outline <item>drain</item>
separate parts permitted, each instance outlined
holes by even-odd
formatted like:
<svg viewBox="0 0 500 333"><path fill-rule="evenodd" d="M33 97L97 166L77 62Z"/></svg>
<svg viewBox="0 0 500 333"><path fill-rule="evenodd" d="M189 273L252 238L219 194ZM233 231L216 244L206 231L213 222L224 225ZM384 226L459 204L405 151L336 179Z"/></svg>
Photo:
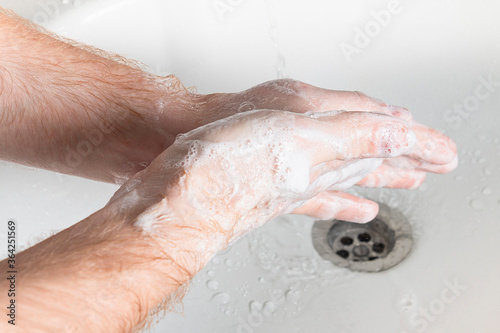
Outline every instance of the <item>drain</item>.
<svg viewBox="0 0 500 333"><path fill-rule="evenodd" d="M322 258L329 261L338 266L347 268L354 271L376 272L385 270L394 266L403 260L411 250L413 243L411 226L406 218L400 212L385 205L379 203L380 210L375 219L365 224L353 223L339 220L317 221L313 224L312 233L313 245Z"/></svg>

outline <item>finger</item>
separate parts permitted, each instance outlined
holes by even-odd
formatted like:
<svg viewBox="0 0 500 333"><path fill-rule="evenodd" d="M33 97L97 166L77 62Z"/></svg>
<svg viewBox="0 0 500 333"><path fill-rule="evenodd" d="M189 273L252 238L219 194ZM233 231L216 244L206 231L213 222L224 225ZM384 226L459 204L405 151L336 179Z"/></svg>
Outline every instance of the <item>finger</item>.
<svg viewBox="0 0 500 333"><path fill-rule="evenodd" d="M321 88L298 81L290 79L281 79L266 82L238 94L238 99L243 107L241 109L246 110L250 102L252 109L269 109L289 111L297 113L316 112L321 112L333 110L360 111L364 111L379 112L391 115L394 112L393 107L389 106L384 102L360 92L354 91L338 91ZM407 117L408 113L401 114Z"/></svg>
<svg viewBox="0 0 500 333"><path fill-rule="evenodd" d="M408 152L415 143L415 136L406 122L398 118L378 113L362 112L344 112L331 115L330 113L317 113L311 116L315 118L304 117L300 119L299 128L304 130L295 131L303 144L303 148L311 153L311 161L313 166L336 160L347 160L355 158L366 158L373 157L377 158L394 157Z"/></svg>
<svg viewBox="0 0 500 333"><path fill-rule="evenodd" d="M296 214L302 214L325 220L330 219L336 219L360 223L365 223L374 219L378 212L378 204L372 201L354 196L345 192L331 191L323 191L308 201L302 206L296 209L291 213Z"/></svg>
<svg viewBox="0 0 500 333"><path fill-rule="evenodd" d="M344 191L344 190L352 187L369 174L375 171L385 159L377 158L365 158L363 159L359 159L347 161L334 161L321 164L311 169L310 177L311 181L311 188L317 193L325 190Z"/></svg>
<svg viewBox="0 0 500 333"><path fill-rule="evenodd" d="M458 163L458 158L456 157L449 163L443 165L430 163L420 160L414 159L410 157L406 156L401 156L394 158L385 160L383 163L395 169L415 170L419 171L436 173L441 174L447 173L453 171L457 167Z"/></svg>
<svg viewBox="0 0 500 333"><path fill-rule="evenodd" d="M431 164L444 165L452 163L457 157L455 143L449 138L440 132L421 124L415 123L412 127L412 129L415 133L417 141L409 156L413 159L422 161Z"/></svg>
<svg viewBox="0 0 500 333"><path fill-rule="evenodd" d="M369 174L355 185L376 188L385 187L390 188L409 189L413 189L421 185L425 179L426 175L426 172L417 170L407 169L402 169L394 168L384 162L377 170Z"/></svg>

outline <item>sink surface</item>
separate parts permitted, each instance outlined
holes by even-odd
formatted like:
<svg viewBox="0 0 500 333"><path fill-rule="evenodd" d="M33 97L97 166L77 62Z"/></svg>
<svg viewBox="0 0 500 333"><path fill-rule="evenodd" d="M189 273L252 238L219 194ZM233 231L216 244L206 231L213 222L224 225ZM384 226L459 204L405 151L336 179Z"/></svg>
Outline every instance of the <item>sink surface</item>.
<svg viewBox="0 0 500 333"><path fill-rule="evenodd" d="M56 14L37 6L26 16L48 19L42 22L46 27L65 36L141 61L158 74L176 74L186 86L196 86L200 93L239 91L269 79L288 77L331 89L359 90L393 104L408 107L417 120L442 130L457 142L460 162L457 170L447 175L429 175L423 186L416 190L352 189L357 193L399 209L409 220L413 229L414 246L408 257L395 267L380 273L358 273L334 266L320 257L313 248L311 237L312 219L301 216L286 216L273 220L218 255L195 277L182 305L150 328L154 332L497 332L500 325L500 262L495 258L500 236L500 140L497 133L500 126L500 42L499 3L490 1L323 1L304 2L279 0L251 1L236 0L188 1L133 0L129 1L87 1L76 7L55 1L61 8ZM13 217L19 224L19 240L25 247L84 218L104 205L118 187L7 163L0 163L0 212L2 221ZM0 230L2 243L6 240L5 230Z"/></svg>

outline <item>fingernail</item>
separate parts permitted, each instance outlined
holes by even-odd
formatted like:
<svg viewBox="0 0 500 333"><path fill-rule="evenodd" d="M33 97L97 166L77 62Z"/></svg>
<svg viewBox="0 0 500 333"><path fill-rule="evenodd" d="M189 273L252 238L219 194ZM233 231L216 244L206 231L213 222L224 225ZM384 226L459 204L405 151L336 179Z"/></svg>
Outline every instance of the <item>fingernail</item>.
<svg viewBox="0 0 500 333"><path fill-rule="evenodd" d="M402 123L393 122L382 128L382 132L380 138L380 145L379 147L381 155L388 157L393 157L401 155L405 153L409 152L416 142L416 137L415 133Z"/></svg>

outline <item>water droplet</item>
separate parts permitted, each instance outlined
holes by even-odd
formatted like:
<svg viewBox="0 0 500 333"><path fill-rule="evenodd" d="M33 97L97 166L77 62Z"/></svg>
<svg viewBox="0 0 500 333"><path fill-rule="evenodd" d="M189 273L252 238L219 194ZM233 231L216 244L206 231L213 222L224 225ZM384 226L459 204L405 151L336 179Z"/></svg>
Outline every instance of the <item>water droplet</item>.
<svg viewBox="0 0 500 333"><path fill-rule="evenodd" d="M483 170L483 171L486 176L490 176L494 173L492 171L489 167L485 167Z"/></svg>
<svg viewBox="0 0 500 333"><path fill-rule="evenodd" d="M493 192L493 190L489 187L484 187L482 191L483 195L491 195Z"/></svg>
<svg viewBox="0 0 500 333"><path fill-rule="evenodd" d="M275 310L276 310L276 306L273 302L269 301L268 301L264 303L263 306L262 312L264 316L269 317L274 314Z"/></svg>
<svg viewBox="0 0 500 333"><path fill-rule="evenodd" d="M225 263L227 267L232 267L233 265L233 261L231 259L227 259L226 258Z"/></svg>
<svg viewBox="0 0 500 333"><path fill-rule="evenodd" d="M219 257L215 257L212 259L212 263L217 264L221 263L220 262L220 258Z"/></svg>
<svg viewBox="0 0 500 333"><path fill-rule="evenodd" d="M258 281L263 284L267 282L265 278L261 277L260 278L259 276Z"/></svg>
<svg viewBox="0 0 500 333"><path fill-rule="evenodd" d="M485 209L485 204L483 200L479 199L475 199L471 201L471 207L477 210L481 210Z"/></svg>
<svg viewBox="0 0 500 333"><path fill-rule="evenodd" d="M216 290L218 289L220 284L219 283L218 281L214 280L208 280L206 283L207 288L211 290Z"/></svg>
<svg viewBox="0 0 500 333"><path fill-rule="evenodd" d="M260 302L256 301L251 301L249 304L249 310L251 314L259 314L261 311L263 307L263 306Z"/></svg>
<svg viewBox="0 0 500 333"><path fill-rule="evenodd" d="M230 295L224 292L219 292L221 293L217 293L212 296L211 300L218 304L227 304L230 300Z"/></svg>
<svg viewBox="0 0 500 333"><path fill-rule="evenodd" d="M209 277L214 277L215 275L215 274L214 270L209 270L208 269L207 274Z"/></svg>

